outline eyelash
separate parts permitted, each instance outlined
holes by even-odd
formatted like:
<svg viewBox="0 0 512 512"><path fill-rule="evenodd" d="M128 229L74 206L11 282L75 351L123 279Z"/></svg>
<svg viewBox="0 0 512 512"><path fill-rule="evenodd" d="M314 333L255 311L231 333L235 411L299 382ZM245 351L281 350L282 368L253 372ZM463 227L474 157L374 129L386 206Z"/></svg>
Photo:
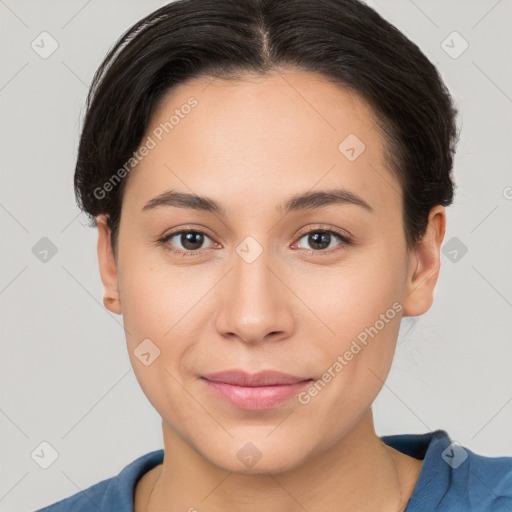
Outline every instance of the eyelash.
<svg viewBox="0 0 512 512"><path fill-rule="evenodd" d="M323 255L330 254L353 244L353 239L331 228L327 229L316 228L300 234L298 240L299 241L306 236L312 233L325 233L336 236L341 243L333 249L312 250L302 249L302 250L307 252L308 255ZM194 251L184 251L180 249L172 248L168 242L170 239L179 234L186 233L192 233L205 235L206 237L211 238L204 231L191 229L182 229L169 233L157 241L164 247L164 249L181 257L186 257L197 256L201 251L201 249Z"/></svg>

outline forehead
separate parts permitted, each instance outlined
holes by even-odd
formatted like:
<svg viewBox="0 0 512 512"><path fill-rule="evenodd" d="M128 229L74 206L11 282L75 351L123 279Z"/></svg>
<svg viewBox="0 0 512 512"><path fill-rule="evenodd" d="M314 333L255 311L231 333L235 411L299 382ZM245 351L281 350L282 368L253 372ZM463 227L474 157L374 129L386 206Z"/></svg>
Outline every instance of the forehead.
<svg viewBox="0 0 512 512"><path fill-rule="evenodd" d="M154 146L131 173L126 193L139 197L139 202L167 188L204 195L221 197L226 189L255 196L260 192L269 200L282 200L283 190L289 195L311 189L318 183L320 188L343 186L369 198L375 203L383 203L390 194L396 202L399 187L387 166L384 155L386 143L376 124L375 113L361 97L315 73L288 70L275 72L267 76L245 75L241 79L229 80L207 77L191 80L179 85L166 94L155 109L148 125L144 142L151 138Z"/></svg>

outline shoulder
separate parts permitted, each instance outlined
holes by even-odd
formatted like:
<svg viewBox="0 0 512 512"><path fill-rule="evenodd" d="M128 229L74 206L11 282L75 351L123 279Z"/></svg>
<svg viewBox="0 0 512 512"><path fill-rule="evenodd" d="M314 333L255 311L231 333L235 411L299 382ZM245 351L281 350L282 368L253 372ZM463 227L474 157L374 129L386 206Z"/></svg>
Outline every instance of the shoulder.
<svg viewBox="0 0 512 512"><path fill-rule="evenodd" d="M453 440L444 430L436 430L434 434L430 449L434 455L438 455L437 462L439 466L448 468L448 474L455 479L462 479L475 488L482 487L491 487L496 492L502 492L512 497L512 456L491 457L479 454Z"/></svg>
<svg viewBox="0 0 512 512"><path fill-rule="evenodd" d="M444 429L424 434L411 434L388 436L382 438L384 442L409 455L423 460L421 471L406 511L411 512L422 510L436 510L436 512L460 511L467 512L512 512L512 456L490 457L479 454L453 440Z"/></svg>
<svg viewBox="0 0 512 512"><path fill-rule="evenodd" d="M466 483L466 491L469 502L481 503L488 507L489 512L508 511L512 511L512 457L508 456L496 457L489 457L475 453L467 448L460 447L467 452L467 463L464 468L464 460L459 468L452 470L454 475L459 475L457 469L462 469L459 479Z"/></svg>
<svg viewBox="0 0 512 512"><path fill-rule="evenodd" d="M108 489L117 477L112 477L91 486L86 489L52 504L39 509L34 512L63 512L67 511L80 512L85 512L103 510L100 504Z"/></svg>
<svg viewBox="0 0 512 512"><path fill-rule="evenodd" d="M124 467L118 475L101 481L81 491L61 500L37 510L35 512L85 512L129 512L133 512L133 493L137 482L144 474L163 461L164 451L160 449L143 455Z"/></svg>

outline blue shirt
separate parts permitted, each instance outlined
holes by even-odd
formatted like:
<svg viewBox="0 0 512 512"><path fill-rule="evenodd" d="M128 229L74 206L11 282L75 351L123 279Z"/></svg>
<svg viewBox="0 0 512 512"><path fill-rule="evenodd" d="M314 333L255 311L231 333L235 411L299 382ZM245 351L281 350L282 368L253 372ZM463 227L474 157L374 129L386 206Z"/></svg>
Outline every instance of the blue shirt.
<svg viewBox="0 0 512 512"><path fill-rule="evenodd" d="M464 447L452 442L445 430L437 430L423 434L409 434L381 436L382 441L393 448L408 455L424 461L414 490L406 508L405 512L512 512L512 457L488 457L479 455ZM163 461L164 451L160 449L143 455L129 464L116 476L102 481L84 490L35 512L117 512L133 512L133 496L136 483L144 474Z"/></svg>

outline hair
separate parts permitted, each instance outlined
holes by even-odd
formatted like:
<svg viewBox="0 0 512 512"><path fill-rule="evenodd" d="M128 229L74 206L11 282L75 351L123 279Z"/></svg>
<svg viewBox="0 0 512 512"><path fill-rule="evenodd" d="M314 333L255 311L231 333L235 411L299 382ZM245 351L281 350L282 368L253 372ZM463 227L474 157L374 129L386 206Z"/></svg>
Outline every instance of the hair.
<svg viewBox="0 0 512 512"><path fill-rule="evenodd" d="M430 210L437 205L449 206L453 201L454 185L451 174L458 135L455 123L457 112L452 99L436 68L413 42L366 4L358 0L177 0L160 8L135 24L122 35L110 50L94 75L87 99L87 107L80 139L74 181L75 194L79 208L86 212L96 227L96 215L106 214L113 249L116 254L123 194L129 174L118 172L133 156L146 133L151 116L160 101L173 87L195 78L213 77L233 80L248 74L263 76L283 67L321 74L328 80L359 96L372 107L377 125L386 142L385 159L401 186L403 199L403 223L407 247L412 249L425 234ZM111 186L115 176L120 186Z"/></svg>

